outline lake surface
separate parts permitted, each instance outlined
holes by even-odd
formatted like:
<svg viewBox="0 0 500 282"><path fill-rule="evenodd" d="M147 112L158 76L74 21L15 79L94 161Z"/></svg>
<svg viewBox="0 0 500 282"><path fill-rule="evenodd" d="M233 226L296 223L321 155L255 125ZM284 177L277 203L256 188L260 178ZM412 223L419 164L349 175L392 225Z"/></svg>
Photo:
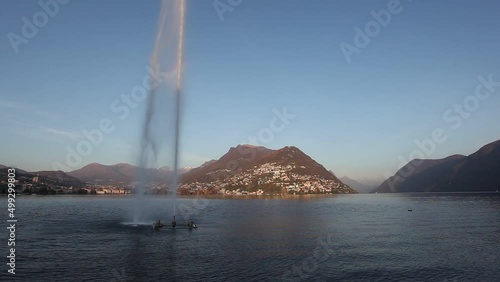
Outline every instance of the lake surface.
<svg viewBox="0 0 500 282"><path fill-rule="evenodd" d="M173 213L172 199L165 197L144 198L141 204L145 209L144 219L140 225L132 225L134 197L78 196L18 196L16 210L18 221L16 231L16 275L7 274L7 265L3 263L0 280L5 281L500 281L500 194L417 194L387 194L289 197L283 198L177 198L177 217L178 229L164 228L156 232L151 225L156 218L168 223ZM7 222L2 229L2 255L7 262ZM185 227L184 222L189 216L200 227L192 230ZM7 217L7 197L1 197L1 205Z"/></svg>

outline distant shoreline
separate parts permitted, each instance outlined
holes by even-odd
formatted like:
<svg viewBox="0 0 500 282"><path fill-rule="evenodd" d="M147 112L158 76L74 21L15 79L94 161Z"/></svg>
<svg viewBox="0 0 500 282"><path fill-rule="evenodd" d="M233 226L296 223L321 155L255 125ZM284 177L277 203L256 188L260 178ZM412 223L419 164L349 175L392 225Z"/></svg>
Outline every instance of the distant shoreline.
<svg viewBox="0 0 500 282"><path fill-rule="evenodd" d="M412 192L390 193L360 193L338 194L299 194L295 195L291 194L275 195L218 195L214 194L206 195L182 195L178 194L176 198L196 198L219 199L252 199L275 198L286 198L291 199L333 197L341 196L364 195L382 196L389 195L430 195L439 194L443 195L448 194L487 194L500 195L500 192L494 191L472 191L468 192L460 191L455 192ZM29 197L29 196L40 197L71 197L104 198L131 198L135 197L135 194L103 194L99 195L81 194L16 194L16 196ZM146 194L145 197L156 198L156 197L167 198L173 198L171 194L164 194L160 195L150 194ZM0 196L7 197L7 194L0 194Z"/></svg>

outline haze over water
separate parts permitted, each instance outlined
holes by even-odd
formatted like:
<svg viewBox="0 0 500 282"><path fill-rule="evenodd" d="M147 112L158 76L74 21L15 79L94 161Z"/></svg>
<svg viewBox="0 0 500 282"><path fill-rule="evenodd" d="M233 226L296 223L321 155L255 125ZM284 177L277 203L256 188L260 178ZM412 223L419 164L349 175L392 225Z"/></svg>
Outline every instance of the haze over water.
<svg viewBox="0 0 500 282"><path fill-rule="evenodd" d="M500 196L496 194L423 194L386 194L288 197L284 198L209 198L193 217L199 228L194 230L183 229L154 231L150 225L135 227L123 224L128 217L130 197L60 197L22 196L19 200L19 222L17 278L26 281L67 281L76 277L91 281L215 281L349 281L498 281L500 277L499 263L500 245ZM155 217L171 212L168 198L157 197L149 201ZM321 253L321 263L315 257L315 249L323 250L325 243L330 249L328 257ZM196 198L180 198L179 202L196 207ZM410 206L414 212L406 211Z"/></svg>

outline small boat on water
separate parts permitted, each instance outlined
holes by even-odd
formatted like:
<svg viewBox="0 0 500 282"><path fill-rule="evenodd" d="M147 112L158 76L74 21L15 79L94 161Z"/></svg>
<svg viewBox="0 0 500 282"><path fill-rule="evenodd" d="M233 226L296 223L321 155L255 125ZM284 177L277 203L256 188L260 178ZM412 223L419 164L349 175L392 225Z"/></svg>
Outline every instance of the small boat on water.
<svg viewBox="0 0 500 282"><path fill-rule="evenodd" d="M412 208L409 208L408 211L411 212L412 210Z"/></svg>
<svg viewBox="0 0 500 282"><path fill-rule="evenodd" d="M187 227L191 229L192 228L197 228L196 224L194 224L194 223L190 218L188 221Z"/></svg>
<svg viewBox="0 0 500 282"><path fill-rule="evenodd" d="M153 222L153 228L156 230L158 230L164 226L160 221L161 220L157 220L154 224Z"/></svg>

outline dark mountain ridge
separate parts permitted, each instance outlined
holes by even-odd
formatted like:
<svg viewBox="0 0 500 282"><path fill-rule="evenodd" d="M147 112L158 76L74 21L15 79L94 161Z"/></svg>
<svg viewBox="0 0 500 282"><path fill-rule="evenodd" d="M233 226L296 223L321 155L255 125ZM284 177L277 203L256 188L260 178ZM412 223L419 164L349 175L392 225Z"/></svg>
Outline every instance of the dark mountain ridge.
<svg viewBox="0 0 500 282"><path fill-rule="evenodd" d="M396 174L385 181L375 190L379 192L462 192L485 191L495 191L500 189L500 139L484 146L474 153L468 156L458 155L454 155L441 159L425 160L417 159L413 160L399 170Z"/></svg>

